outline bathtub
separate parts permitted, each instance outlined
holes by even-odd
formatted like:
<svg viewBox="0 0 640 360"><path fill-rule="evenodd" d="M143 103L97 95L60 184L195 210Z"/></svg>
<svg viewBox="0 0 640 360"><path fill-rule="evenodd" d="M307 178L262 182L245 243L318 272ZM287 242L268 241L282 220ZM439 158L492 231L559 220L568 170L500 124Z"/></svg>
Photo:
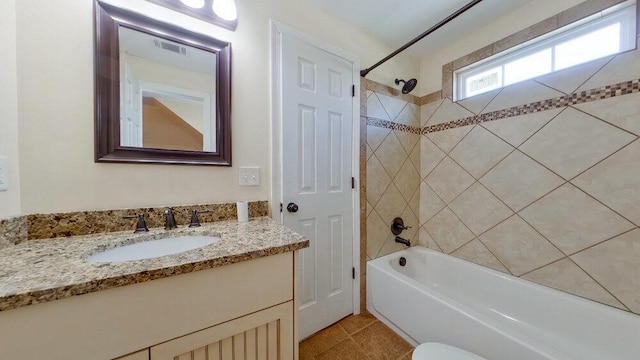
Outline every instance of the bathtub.
<svg viewBox="0 0 640 360"><path fill-rule="evenodd" d="M367 262L367 309L413 345L426 342L440 342L472 352L490 360L524 360L555 359L596 360L640 359L640 316L635 315L542 286L422 247L415 247ZM400 257L406 258L406 267L399 266Z"/></svg>

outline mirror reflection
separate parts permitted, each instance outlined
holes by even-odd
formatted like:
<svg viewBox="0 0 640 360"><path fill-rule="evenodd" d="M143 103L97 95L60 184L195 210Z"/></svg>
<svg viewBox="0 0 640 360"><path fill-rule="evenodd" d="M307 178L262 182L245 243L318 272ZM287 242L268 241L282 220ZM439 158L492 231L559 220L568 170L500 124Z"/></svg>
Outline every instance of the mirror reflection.
<svg viewBox="0 0 640 360"><path fill-rule="evenodd" d="M216 100L216 54L119 25L120 81L120 145L128 147L194 151L216 152Z"/></svg>

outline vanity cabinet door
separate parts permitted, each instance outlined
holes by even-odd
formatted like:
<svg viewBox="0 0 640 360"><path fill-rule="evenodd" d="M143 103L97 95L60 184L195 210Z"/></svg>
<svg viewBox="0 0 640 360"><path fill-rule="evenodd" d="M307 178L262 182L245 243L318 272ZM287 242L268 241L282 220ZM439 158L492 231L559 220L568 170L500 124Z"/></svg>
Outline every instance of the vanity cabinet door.
<svg viewBox="0 0 640 360"><path fill-rule="evenodd" d="M149 358L149 349L147 349L121 357L113 360L148 360Z"/></svg>
<svg viewBox="0 0 640 360"><path fill-rule="evenodd" d="M293 302L291 301L233 320L151 347L150 360L290 360L294 358L294 351Z"/></svg>

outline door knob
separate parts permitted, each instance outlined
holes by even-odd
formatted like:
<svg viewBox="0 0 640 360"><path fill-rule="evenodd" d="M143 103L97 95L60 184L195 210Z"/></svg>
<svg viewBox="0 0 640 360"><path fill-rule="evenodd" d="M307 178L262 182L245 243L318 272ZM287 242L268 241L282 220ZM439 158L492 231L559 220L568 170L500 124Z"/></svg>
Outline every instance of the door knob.
<svg viewBox="0 0 640 360"><path fill-rule="evenodd" d="M298 205L292 202L287 205L287 210L292 213L294 213L298 211L299 209Z"/></svg>

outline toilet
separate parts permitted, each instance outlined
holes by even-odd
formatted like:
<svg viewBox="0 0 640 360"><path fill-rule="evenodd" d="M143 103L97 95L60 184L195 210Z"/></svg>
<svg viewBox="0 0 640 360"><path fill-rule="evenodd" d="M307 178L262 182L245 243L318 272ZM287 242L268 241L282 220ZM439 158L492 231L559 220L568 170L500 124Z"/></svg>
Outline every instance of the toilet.
<svg viewBox="0 0 640 360"><path fill-rule="evenodd" d="M412 356L412 360L487 360L479 356L457 348L455 347L439 343L432 342L430 343L425 343L418 346L414 351Z"/></svg>

